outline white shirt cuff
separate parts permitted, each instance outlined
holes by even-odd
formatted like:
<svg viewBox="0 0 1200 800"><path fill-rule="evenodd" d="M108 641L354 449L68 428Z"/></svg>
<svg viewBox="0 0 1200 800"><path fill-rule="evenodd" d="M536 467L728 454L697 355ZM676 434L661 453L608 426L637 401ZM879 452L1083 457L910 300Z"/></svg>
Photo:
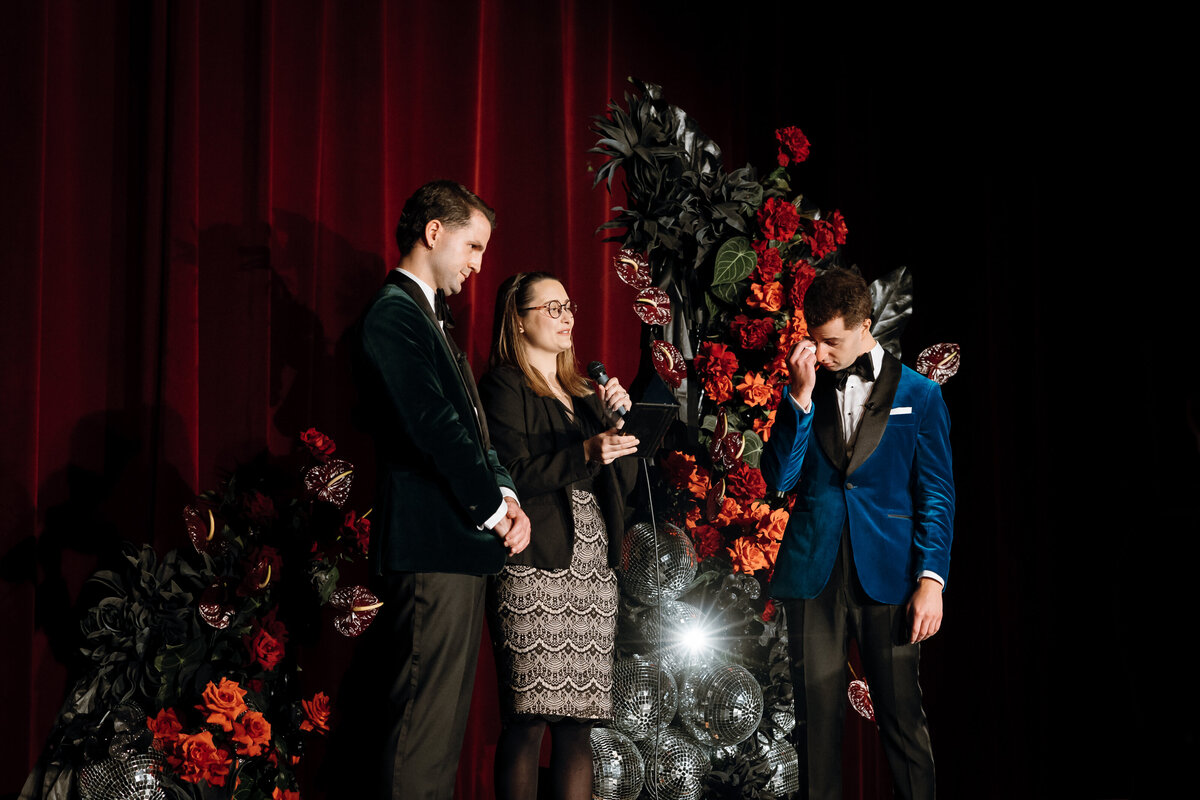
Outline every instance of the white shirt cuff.
<svg viewBox="0 0 1200 800"><path fill-rule="evenodd" d="M924 570L918 575L918 579L923 578L931 578L941 584L944 591L945 581L941 576L934 572L928 570Z"/></svg>
<svg viewBox="0 0 1200 800"><path fill-rule="evenodd" d="M480 528L480 530L486 529L491 530L502 519L506 516L508 507L507 501L503 500L498 509L491 517L490 516ZM506 487L500 487L501 492L504 497L511 497L519 502L516 494Z"/></svg>
<svg viewBox="0 0 1200 800"><path fill-rule="evenodd" d="M810 413L812 409L812 404L810 400L808 409L801 406L796 398L789 393L788 398L795 407L797 409L803 413L806 414Z"/></svg>

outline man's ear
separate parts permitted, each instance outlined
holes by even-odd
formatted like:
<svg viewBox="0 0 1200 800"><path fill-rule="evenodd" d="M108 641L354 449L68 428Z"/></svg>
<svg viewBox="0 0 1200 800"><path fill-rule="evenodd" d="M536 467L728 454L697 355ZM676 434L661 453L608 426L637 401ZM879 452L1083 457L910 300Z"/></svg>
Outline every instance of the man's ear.
<svg viewBox="0 0 1200 800"><path fill-rule="evenodd" d="M873 321L871 318L868 317L864 319L863 324L863 334L869 334Z"/></svg>
<svg viewBox="0 0 1200 800"><path fill-rule="evenodd" d="M432 249L436 241L444 227L442 223L437 219L433 219L428 222L425 227L423 233L423 242L427 249Z"/></svg>

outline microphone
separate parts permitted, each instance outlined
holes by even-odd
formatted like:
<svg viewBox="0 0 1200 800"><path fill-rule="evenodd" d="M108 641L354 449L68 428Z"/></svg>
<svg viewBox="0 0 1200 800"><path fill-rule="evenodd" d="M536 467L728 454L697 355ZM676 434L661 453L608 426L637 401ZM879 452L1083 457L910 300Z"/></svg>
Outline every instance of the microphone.
<svg viewBox="0 0 1200 800"><path fill-rule="evenodd" d="M593 361L588 364L587 371L590 377L600 385L605 385L611 380L606 371L605 365L601 362L597 361ZM614 412L619 416L623 417L626 412L625 407L618 407Z"/></svg>

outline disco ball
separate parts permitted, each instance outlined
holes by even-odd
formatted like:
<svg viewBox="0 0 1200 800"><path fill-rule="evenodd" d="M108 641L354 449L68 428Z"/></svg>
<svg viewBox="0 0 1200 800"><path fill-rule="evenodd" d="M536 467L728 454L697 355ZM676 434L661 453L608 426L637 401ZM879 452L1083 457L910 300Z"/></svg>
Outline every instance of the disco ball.
<svg viewBox="0 0 1200 800"><path fill-rule="evenodd" d="M738 744L754 734L762 720L763 696L759 683L749 671L739 665L717 664L688 671L679 688L679 715L685 729L699 742L707 747L719 747Z"/></svg>
<svg viewBox="0 0 1200 800"><path fill-rule="evenodd" d="M673 675L680 673L685 667L698 660L705 661L709 659L713 647L700 611L694 607L676 600L663 600L660 605L645 610L637 623L638 636L647 644L665 671Z"/></svg>
<svg viewBox="0 0 1200 800"><path fill-rule="evenodd" d="M635 742L643 739L657 727L666 727L675 716L677 705L677 691L674 679L655 662L638 657L618 660L614 666L613 677L613 724L623 733Z"/></svg>
<svg viewBox="0 0 1200 800"><path fill-rule="evenodd" d="M711 768L709 758L702 748L676 728L667 728L637 744L645 761L645 787L648 795L655 800L700 800L703 794L705 780Z"/></svg>
<svg viewBox="0 0 1200 800"><path fill-rule="evenodd" d="M662 599L675 599L690 585L695 576L699 561L691 539L685 531L674 525L665 522L658 526L657 538L658 546L657 561L655 547L655 530L650 523L638 523L627 531L622 543L621 584L626 592L643 604L653 604Z"/></svg>
<svg viewBox="0 0 1200 800"><path fill-rule="evenodd" d="M776 711L771 715L771 719L776 727L774 734L774 738L782 738L792 731L795 727L795 717L794 713L786 711Z"/></svg>
<svg viewBox="0 0 1200 800"><path fill-rule="evenodd" d="M79 789L81 800L165 800L166 794L161 782L161 777L165 764L165 757L159 750L151 751L126 758L110 758L88 764L79 771Z"/></svg>
<svg viewBox="0 0 1200 800"><path fill-rule="evenodd" d="M766 788L778 795L787 795L798 791L800 787L799 778L799 764L797 752L788 742L782 739L773 741L768 751L767 756L771 768L775 770Z"/></svg>
<svg viewBox="0 0 1200 800"><path fill-rule="evenodd" d="M592 800L635 800L643 786L644 762L641 753L633 742L619 731L609 728L593 728L590 733L593 757L593 783Z"/></svg>

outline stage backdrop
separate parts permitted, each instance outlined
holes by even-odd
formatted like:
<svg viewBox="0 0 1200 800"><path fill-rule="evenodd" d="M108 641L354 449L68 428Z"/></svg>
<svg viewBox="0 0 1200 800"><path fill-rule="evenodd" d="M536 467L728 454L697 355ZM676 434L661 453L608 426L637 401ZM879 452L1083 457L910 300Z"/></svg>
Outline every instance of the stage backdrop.
<svg viewBox="0 0 1200 800"><path fill-rule="evenodd" d="M916 314L905 357L938 340L963 344L963 370L944 390L953 420L960 504L945 631L925 648L923 671L941 787L946 796L1005 797L1068 773L1073 796L1116 796L1131 786L1129 757L1107 730L1130 728L1129 687L1097 675L1074 690L1109 702L1048 721L1060 687L1051 662L1069 669L1075 655L1058 628L1041 623L1053 599L1097 596L1062 578L1074 549L1054 542L1061 525L1055 405L1014 401L1018 380L1025 393L1051 392L1054 362L1027 357L1043 333L1061 336L1062 308L1045 302L1046 243L1056 236L1064 165L1077 143L1060 132L1063 93L1040 54L1051 50L1020 25L989 24L993 44L933 33L945 19L880 20L881 36L864 19L821 19L801 4L743 4L708 13L695 3L494 0L85 3L45 0L6 7L0 33L4 122L0 200L4 284L0 297L0 545L5 651L0 679L0 794L16 790L42 747L78 656L77 595L86 576L113 556L119 539L153 542L161 551L184 544L179 509L224 470L264 449L287 451L299 431L314 425L338 441L338 453L360 465L355 507L369 505L372 448L353 426L344 334L397 258L391 230L408 193L433 177L453 177L476 189L499 213L482 271L453 302L460 341L478 373L486 363L495 288L512 272L539 268L559 274L578 303L577 351L628 382L638 361L629 293L606 270L613 249L593 234L615 200L591 186L588 119L625 90L628 74L657 82L725 149L727 165L773 167L775 127L798 124L812 140L813 154L794 181L818 206L844 212L851 231L846 253L870 279L907 264L916 276ZM497 730L493 677L486 648L460 780L461 798L489 798L491 746ZM847 797L890 797L889 780L868 726L847 728ZM308 657L308 691L332 691L347 657L347 644L332 631ZM1063 741L1083 742L1088 770L1072 771ZM1083 621L1090 642L1110 637L1103 612Z"/></svg>

